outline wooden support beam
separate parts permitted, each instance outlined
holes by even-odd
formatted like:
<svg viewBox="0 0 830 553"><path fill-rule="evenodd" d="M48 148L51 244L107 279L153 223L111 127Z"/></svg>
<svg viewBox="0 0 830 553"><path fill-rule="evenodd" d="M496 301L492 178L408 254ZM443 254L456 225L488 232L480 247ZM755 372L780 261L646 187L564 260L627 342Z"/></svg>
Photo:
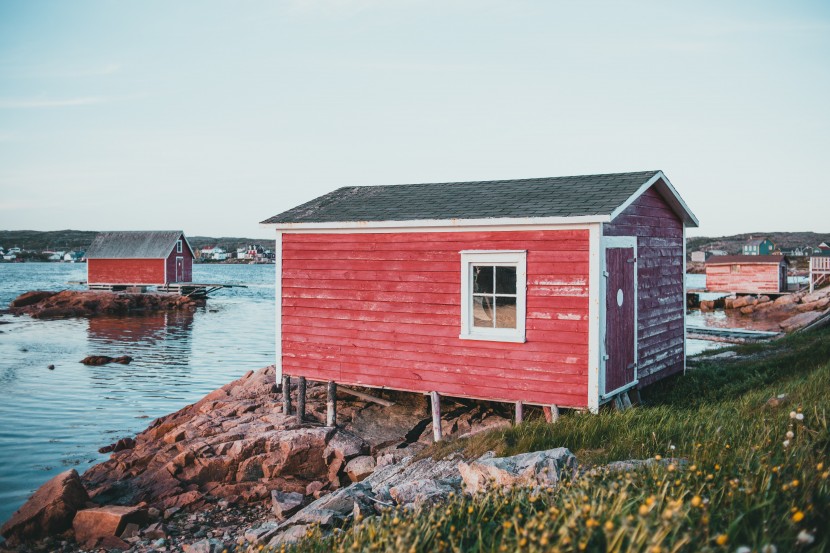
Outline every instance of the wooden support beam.
<svg viewBox="0 0 830 553"><path fill-rule="evenodd" d="M326 426L331 427L336 426L336 402L337 384L333 381L329 381L327 387L327 411Z"/></svg>
<svg viewBox="0 0 830 553"><path fill-rule="evenodd" d="M434 438L435 443L442 440L441 414L440 401L440 397L438 392L429 392L432 412L432 422Z"/></svg>
<svg viewBox="0 0 830 553"><path fill-rule="evenodd" d="M628 392L626 391L621 394L622 397L622 401L624 410L626 410L632 407L632 403L629 396Z"/></svg>
<svg viewBox="0 0 830 553"><path fill-rule="evenodd" d="M283 411L284 415L290 415L291 409L290 384L290 376L284 374L282 378L282 389Z"/></svg>
<svg viewBox="0 0 830 553"><path fill-rule="evenodd" d="M522 424L523 420L523 402L518 400L515 404L515 424L517 425Z"/></svg>
<svg viewBox="0 0 830 553"><path fill-rule="evenodd" d="M638 388L633 388L631 391L631 395L633 396L632 403L638 405L642 403L640 392Z"/></svg>
<svg viewBox="0 0 830 553"><path fill-rule="evenodd" d="M298 382L297 407L297 423L302 424L304 420L306 409L306 377L299 377Z"/></svg>
<svg viewBox="0 0 830 553"><path fill-rule="evenodd" d="M387 407L395 406L395 402L388 400L366 393L358 391L342 386L339 386L339 391L359 398L364 400L373 402L381 405Z"/></svg>
<svg viewBox="0 0 830 553"><path fill-rule="evenodd" d="M559 417L559 409L557 405L553 405L549 406L543 406L543 412L547 423L554 423L558 421Z"/></svg>

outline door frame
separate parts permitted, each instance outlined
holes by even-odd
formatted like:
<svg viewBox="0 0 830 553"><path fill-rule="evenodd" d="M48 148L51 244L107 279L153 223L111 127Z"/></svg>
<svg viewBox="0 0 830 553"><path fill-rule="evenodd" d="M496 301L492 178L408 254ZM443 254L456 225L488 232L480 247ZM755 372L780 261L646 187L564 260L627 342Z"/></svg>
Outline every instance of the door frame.
<svg viewBox="0 0 830 553"><path fill-rule="evenodd" d="M183 256L177 256L175 266L176 264L175 274L176 272L176 278L175 282L183 282L184 270L184 265ZM180 274L179 267L181 263L181 272Z"/></svg>
<svg viewBox="0 0 830 553"><path fill-rule="evenodd" d="M639 370L638 345L638 300L639 296L638 283L638 259L637 236L602 236L601 241L601 250L600 263L601 267L600 306L600 360L599 383L600 401L606 400L638 384ZM607 355L606 350L606 326L607 318L606 314L607 290L607 259L606 250L615 248L632 248L634 256L634 377L633 381L619 388L605 393Z"/></svg>

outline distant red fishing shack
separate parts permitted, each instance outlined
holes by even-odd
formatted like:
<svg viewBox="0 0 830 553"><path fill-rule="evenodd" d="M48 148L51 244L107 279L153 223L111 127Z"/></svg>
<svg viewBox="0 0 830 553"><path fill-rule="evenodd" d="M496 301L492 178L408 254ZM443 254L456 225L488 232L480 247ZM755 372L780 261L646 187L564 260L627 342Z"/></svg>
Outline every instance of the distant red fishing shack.
<svg viewBox="0 0 830 553"><path fill-rule="evenodd" d="M517 415L522 404L597 410L600 405L632 389L685 369L685 228L699 223L661 170L634 173L497 181L342 188L262 222L277 234L277 374L335 383L410 391L517 403Z"/></svg>
<svg viewBox="0 0 830 553"><path fill-rule="evenodd" d="M139 286L148 285L163 285L173 283L192 281L193 252L182 231L116 231L99 233L86 252L88 273L87 280L89 286L106 285Z"/></svg>
<svg viewBox="0 0 830 553"><path fill-rule="evenodd" d="M780 293L788 291L788 271L789 261L784 255L730 255L726 256L714 256L706 261L706 289L715 292L728 292L749 294L768 293Z"/></svg>

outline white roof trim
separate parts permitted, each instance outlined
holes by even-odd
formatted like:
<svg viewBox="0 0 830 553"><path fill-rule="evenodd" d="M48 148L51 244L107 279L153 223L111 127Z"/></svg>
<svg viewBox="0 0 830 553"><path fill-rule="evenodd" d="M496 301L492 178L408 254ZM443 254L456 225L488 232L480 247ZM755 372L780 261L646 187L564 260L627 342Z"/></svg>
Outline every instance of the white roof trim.
<svg viewBox="0 0 830 553"><path fill-rule="evenodd" d="M190 252L191 256L195 259L196 257L194 251L189 243L189 242L183 232L180 236L184 243L187 247ZM180 239L177 239L173 244L168 254L164 257L158 259L167 259L173 252L176 248L176 243Z"/></svg>
<svg viewBox="0 0 830 553"><path fill-rule="evenodd" d="M613 220L623 212L646 191L661 180L665 186L663 187L671 196L671 198L667 198L662 194L676 213L682 218L685 226L690 226L699 227L699 221L662 171L658 171L654 176L645 183L630 197L622 204L611 213L610 219ZM677 205L671 205L673 200Z"/></svg>
<svg viewBox="0 0 830 553"><path fill-rule="evenodd" d="M376 229L385 228L392 229L415 228L477 227L485 226L490 227L536 225L563 225L610 222L611 218L607 215L593 215L589 216L551 217L521 218L452 219L436 220L380 221L355 221L311 223L283 223L259 224L263 228L275 229L279 231L355 229Z"/></svg>

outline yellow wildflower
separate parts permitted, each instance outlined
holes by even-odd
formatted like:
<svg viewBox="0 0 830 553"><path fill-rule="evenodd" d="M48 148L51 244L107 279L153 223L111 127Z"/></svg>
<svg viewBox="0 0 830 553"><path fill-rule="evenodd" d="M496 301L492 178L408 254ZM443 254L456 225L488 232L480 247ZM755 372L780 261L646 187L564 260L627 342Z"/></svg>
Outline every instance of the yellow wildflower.
<svg viewBox="0 0 830 553"><path fill-rule="evenodd" d="M792 521L796 523L801 522L804 518L804 514L802 511L798 510L792 516Z"/></svg>
<svg viewBox="0 0 830 553"><path fill-rule="evenodd" d="M695 495L691 500L691 505L694 507L699 507L702 503L702 498L699 496Z"/></svg>
<svg viewBox="0 0 830 553"><path fill-rule="evenodd" d="M718 545L723 546L727 544L728 542L728 536L725 534L719 534L716 538L715 540Z"/></svg>

